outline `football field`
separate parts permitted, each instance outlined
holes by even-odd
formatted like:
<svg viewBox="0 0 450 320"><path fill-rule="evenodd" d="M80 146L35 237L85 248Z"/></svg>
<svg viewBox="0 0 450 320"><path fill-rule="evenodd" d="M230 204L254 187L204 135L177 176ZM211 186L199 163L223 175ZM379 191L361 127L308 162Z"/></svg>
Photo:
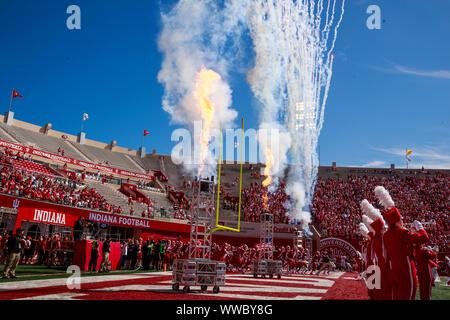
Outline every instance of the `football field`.
<svg viewBox="0 0 450 320"><path fill-rule="evenodd" d="M95 275L83 275L78 285L72 278L65 277L35 280L11 281L0 282L0 300L92 300L215 300L219 299L258 300L310 300L333 299L356 299L363 300L367 299L367 291L363 282L355 279L357 275L348 273L334 272L326 276L296 275L284 276L280 279L255 278L250 274L227 274L225 286L221 287L218 294L213 293L211 287L202 292L199 287L191 287L191 292L185 294L181 289L177 291L172 290L171 272L141 272L139 273L118 273L99 276Z"/></svg>

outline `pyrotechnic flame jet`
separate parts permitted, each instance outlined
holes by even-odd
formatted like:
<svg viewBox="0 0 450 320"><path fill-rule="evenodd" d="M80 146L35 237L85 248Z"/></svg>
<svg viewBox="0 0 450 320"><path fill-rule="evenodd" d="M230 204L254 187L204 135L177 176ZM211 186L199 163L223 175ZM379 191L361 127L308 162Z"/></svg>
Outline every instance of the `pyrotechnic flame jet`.
<svg viewBox="0 0 450 320"><path fill-rule="evenodd" d="M200 111L203 124L202 132L201 137L201 147L200 166L198 170L198 177L202 173L209 150L208 149L208 145L210 137L211 125L213 119L214 111L214 103L210 101L209 96L213 89L213 82L221 79L220 75L212 70L205 68L207 67L202 66L201 70L197 73L196 82L196 88L194 95L198 101L198 107Z"/></svg>
<svg viewBox="0 0 450 320"><path fill-rule="evenodd" d="M266 178L262 183L263 187L267 187L271 184L272 180L271 174L270 171L274 161L273 155L268 147L265 151L266 159L266 165L264 169L264 174ZM263 204L265 210L267 207L268 194L267 190L266 190L263 196L264 203Z"/></svg>

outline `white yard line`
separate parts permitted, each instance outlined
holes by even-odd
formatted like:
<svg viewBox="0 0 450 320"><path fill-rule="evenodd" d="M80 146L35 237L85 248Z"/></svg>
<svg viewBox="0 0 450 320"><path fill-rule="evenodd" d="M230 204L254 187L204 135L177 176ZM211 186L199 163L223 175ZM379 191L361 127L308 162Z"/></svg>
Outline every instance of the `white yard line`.
<svg viewBox="0 0 450 320"><path fill-rule="evenodd" d="M335 281L331 280L323 279L303 278L306 280L310 280L308 281L302 281L302 278L290 279L275 279L277 278L271 279L253 278L249 278L248 281L263 282L267 282L268 280L282 284L285 283L285 284L289 283L308 284L315 286L319 286L330 287L334 285ZM236 280L245 280L241 278L239 279L233 279ZM226 276L227 280L228 276Z"/></svg>
<svg viewBox="0 0 450 320"><path fill-rule="evenodd" d="M39 288L66 285L69 278L48 279L36 280L28 280L24 281L10 282L0 283L0 291L20 290L25 289ZM81 277L81 284L93 283L97 283L109 281L116 281L125 280L136 279L160 276L170 275L170 272L153 272L151 273L147 273L125 274L94 276L87 277L85 276Z"/></svg>
<svg viewBox="0 0 450 320"><path fill-rule="evenodd" d="M14 300L76 300L73 298L84 296L87 294L73 293L67 292L65 293L54 294L46 295L29 297L17 299Z"/></svg>
<svg viewBox="0 0 450 320"><path fill-rule="evenodd" d="M267 296L244 294L239 294L246 292L270 292L275 294L280 292L287 293L291 292L294 293L326 293L327 290L320 289L300 288L281 288L277 287L275 291L273 286L267 286L267 288L263 288L264 286L253 288L247 288L228 286L221 287L221 291L227 291L223 293L214 294L208 291L204 292L197 291L194 289L193 295L202 295L207 296L228 298L252 300L320 300L322 297L312 296L297 295L294 297L278 297L273 295ZM173 292L169 286L163 285L128 285L124 286L97 289L93 289L90 291L102 292L133 291L150 291ZM228 291L240 292L236 294ZM182 294L181 290L178 294Z"/></svg>
<svg viewBox="0 0 450 320"><path fill-rule="evenodd" d="M305 288L291 287L282 287L250 285L245 285L239 284L239 286L227 285L220 287L223 291L244 292L270 292L277 293L281 292L286 293L292 292L305 293L325 293L328 291L325 289ZM128 285L113 287L94 289L90 290L93 291L109 292L118 291L149 291L160 290L174 292L171 287L172 286L162 284L160 285ZM201 293L198 286L198 289L195 285L192 289L195 293ZM208 288L212 290L212 286ZM183 291L179 291L180 294Z"/></svg>

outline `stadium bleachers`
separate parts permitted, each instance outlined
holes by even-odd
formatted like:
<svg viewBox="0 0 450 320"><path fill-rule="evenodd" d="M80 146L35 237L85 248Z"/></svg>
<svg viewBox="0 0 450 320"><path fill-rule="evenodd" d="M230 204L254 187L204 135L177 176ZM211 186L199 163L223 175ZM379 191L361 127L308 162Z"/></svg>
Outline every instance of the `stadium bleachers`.
<svg viewBox="0 0 450 320"><path fill-rule="evenodd" d="M143 158L137 157L132 157L133 159L143 167L148 170L161 170L160 166L160 162L159 157L151 155L147 155Z"/></svg>
<svg viewBox="0 0 450 320"><path fill-rule="evenodd" d="M0 122L0 139L7 141L9 141L15 143L19 143L19 141L9 134L5 129L6 125L5 124Z"/></svg>
<svg viewBox="0 0 450 320"><path fill-rule="evenodd" d="M13 165L19 169L22 169L30 171L39 174L43 174L52 176L54 173L45 167L39 164L33 162L21 160L13 160Z"/></svg>
<svg viewBox="0 0 450 320"><path fill-rule="evenodd" d="M104 163L107 165L118 168L138 172L144 173L146 171L141 167L136 165L124 154L104 149L102 149L87 145L83 145L76 143L71 142L69 143L78 150L85 155L95 163Z"/></svg>
<svg viewBox="0 0 450 320"><path fill-rule="evenodd" d="M12 126L8 126L2 123L1 127L23 145L32 146L38 149L55 154L58 154L58 149L64 150L64 155L72 158L87 161L92 161L92 160L82 155L80 152L67 142L60 138L55 137L42 134L18 127ZM11 140L7 136L5 140Z"/></svg>

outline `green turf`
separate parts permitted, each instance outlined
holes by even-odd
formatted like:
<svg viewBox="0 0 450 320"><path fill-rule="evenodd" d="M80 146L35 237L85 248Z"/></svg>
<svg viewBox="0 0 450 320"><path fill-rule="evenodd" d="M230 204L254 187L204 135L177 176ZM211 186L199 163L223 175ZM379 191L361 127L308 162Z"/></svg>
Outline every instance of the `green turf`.
<svg viewBox="0 0 450 320"><path fill-rule="evenodd" d="M48 267L40 265L20 265L17 267L15 275L19 278L13 279L4 279L0 278L0 283L5 282L33 280L53 279L60 278L65 278L71 276L71 273L66 273L67 268L63 267ZM116 274L144 273L153 272L157 272L153 270L114 270L107 273L102 273L83 271L81 273L81 277L96 276L100 276ZM5 269L3 264L0 268L1 272Z"/></svg>
<svg viewBox="0 0 450 320"><path fill-rule="evenodd" d="M450 286L446 286L447 281L448 277L442 277L440 278L441 282L436 282L434 287L432 287L432 300L450 300ZM416 296L416 300L420 300L420 296L419 287L417 290Z"/></svg>

